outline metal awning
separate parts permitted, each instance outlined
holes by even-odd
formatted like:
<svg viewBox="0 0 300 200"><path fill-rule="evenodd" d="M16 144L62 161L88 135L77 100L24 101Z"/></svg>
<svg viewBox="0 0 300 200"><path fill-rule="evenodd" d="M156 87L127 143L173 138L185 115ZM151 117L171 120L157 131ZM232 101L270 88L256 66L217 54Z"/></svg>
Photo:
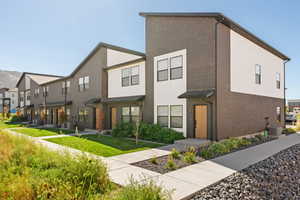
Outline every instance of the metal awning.
<svg viewBox="0 0 300 200"><path fill-rule="evenodd" d="M101 98L93 98L91 99L90 99L84 103L86 105L97 104L101 102Z"/></svg>
<svg viewBox="0 0 300 200"><path fill-rule="evenodd" d="M140 101L144 100L145 96L146 95L141 95L137 96L132 96L124 97L120 97L112 98L104 99L100 102L107 103L123 102L129 102Z"/></svg>
<svg viewBox="0 0 300 200"><path fill-rule="evenodd" d="M46 105L48 107L63 106L65 105L65 101L59 101L57 102L47 102ZM72 101L68 101L67 100L66 105L71 105L72 103ZM43 107L44 105L45 104L41 104L39 105Z"/></svg>
<svg viewBox="0 0 300 200"><path fill-rule="evenodd" d="M209 89L201 90L191 90L184 93L178 96L178 98L208 98L214 95L215 91L215 89L213 88Z"/></svg>

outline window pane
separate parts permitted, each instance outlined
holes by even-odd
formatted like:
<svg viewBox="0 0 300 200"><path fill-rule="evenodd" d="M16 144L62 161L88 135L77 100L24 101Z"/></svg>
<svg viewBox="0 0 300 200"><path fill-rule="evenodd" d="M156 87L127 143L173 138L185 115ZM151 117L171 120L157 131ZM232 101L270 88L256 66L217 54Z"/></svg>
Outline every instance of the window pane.
<svg viewBox="0 0 300 200"><path fill-rule="evenodd" d="M67 83L67 87L70 87L70 81L65 82Z"/></svg>
<svg viewBox="0 0 300 200"><path fill-rule="evenodd" d="M256 74L261 74L261 66L257 64L254 66L256 67L255 70Z"/></svg>
<svg viewBox="0 0 300 200"><path fill-rule="evenodd" d="M138 75L139 73L139 67L137 66L133 67L131 69L131 75Z"/></svg>
<svg viewBox="0 0 300 200"><path fill-rule="evenodd" d="M167 116L165 117L159 117L157 118L157 122L160 126L164 127L168 127L168 117Z"/></svg>
<svg viewBox="0 0 300 200"><path fill-rule="evenodd" d="M169 79L178 79L182 78L182 72L183 68L181 67L177 68L172 68L171 71L171 78Z"/></svg>
<svg viewBox="0 0 300 200"><path fill-rule="evenodd" d="M162 70L164 71L159 71L158 74L158 81L161 81L168 80L168 70Z"/></svg>
<svg viewBox="0 0 300 200"><path fill-rule="evenodd" d="M277 116L276 117L279 122L281 121L281 107L276 107L276 114Z"/></svg>
<svg viewBox="0 0 300 200"><path fill-rule="evenodd" d="M255 80L256 84L261 84L261 75L257 74L256 73Z"/></svg>
<svg viewBox="0 0 300 200"><path fill-rule="evenodd" d="M168 106L158 106L157 109L157 115L160 116L168 116L169 115Z"/></svg>
<svg viewBox="0 0 300 200"><path fill-rule="evenodd" d="M175 106L171 106L171 116L183 116L183 111L182 113L183 109L183 106L181 105L177 105Z"/></svg>
<svg viewBox="0 0 300 200"><path fill-rule="evenodd" d="M131 116L132 122L137 123L135 122L140 121L139 118L139 116Z"/></svg>
<svg viewBox="0 0 300 200"><path fill-rule="evenodd" d="M129 115L130 114L130 110L129 112L130 108L128 107L122 107L122 115Z"/></svg>
<svg viewBox="0 0 300 200"><path fill-rule="evenodd" d="M183 118L181 117L171 117L171 128L182 128L183 126Z"/></svg>
<svg viewBox="0 0 300 200"><path fill-rule="evenodd" d="M164 60L159 60L157 63L157 69L158 71L168 69L168 59L162 59Z"/></svg>
<svg viewBox="0 0 300 200"><path fill-rule="evenodd" d="M122 116L122 121L125 122L130 122L130 116Z"/></svg>
<svg viewBox="0 0 300 200"><path fill-rule="evenodd" d="M176 57L172 57L170 61L171 63L171 68L182 67L183 66L182 63L182 56L178 56Z"/></svg>
<svg viewBox="0 0 300 200"><path fill-rule="evenodd" d="M127 78L122 78L122 85L123 87L131 85L130 84L130 77L125 77Z"/></svg>
<svg viewBox="0 0 300 200"><path fill-rule="evenodd" d="M79 78L79 84L83 84L83 78Z"/></svg>
<svg viewBox="0 0 300 200"><path fill-rule="evenodd" d="M122 72L122 77L127 77L131 75L131 71L130 68L126 68L128 69L123 69Z"/></svg>
<svg viewBox="0 0 300 200"><path fill-rule="evenodd" d="M89 76L86 76L84 79L84 83L89 83Z"/></svg>
<svg viewBox="0 0 300 200"><path fill-rule="evenodd" d="M280 73L276 73L276 80L279 81L280 81Z"/></svg>
<svg viewBox="0 0 300 200"><path fill-rule="evenodd" d="M139 107L135 106L133 107L131 107L131 115L134 116L138 116L139 114Z"/></svg>
<svg viewBox="0 0 300 200"><path fill-rule="evenodd" d="M131 85L138 85L139 83L139 75L133 75L135 76L131 76Z"/></svg>

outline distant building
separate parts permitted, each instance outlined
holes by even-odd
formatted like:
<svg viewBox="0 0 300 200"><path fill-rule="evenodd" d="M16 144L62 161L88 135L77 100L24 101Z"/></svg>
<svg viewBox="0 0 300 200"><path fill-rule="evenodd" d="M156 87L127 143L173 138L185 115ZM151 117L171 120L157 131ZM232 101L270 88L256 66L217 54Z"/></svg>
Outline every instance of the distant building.
<svg viewBox="0 0 300 200"><path fill-rule="evenodd" d="M8 112L8 109L11 109L9 110L11 113L15 113L16 112L16 108L18 105L18 92L17 88L11 88L13 89L5 88L1 88L0 91L0 111L2 114L3 110L6 112Z"/></svg>
<svg viewBox="0 0 300 200"><path fill-rule="evenodd" d="M288 100L288 106L289 112L300 113L300 99L292 99Z"/></svg>

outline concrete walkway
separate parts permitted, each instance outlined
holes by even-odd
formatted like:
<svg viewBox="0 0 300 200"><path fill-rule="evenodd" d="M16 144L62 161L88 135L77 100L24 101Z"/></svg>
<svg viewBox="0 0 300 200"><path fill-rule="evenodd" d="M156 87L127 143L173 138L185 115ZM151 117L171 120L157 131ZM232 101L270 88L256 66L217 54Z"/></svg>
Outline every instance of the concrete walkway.
<svg viewBox="0 0 300 200"><path fill-rule="evenodd" d="M143 181L151 179L155 181L159 185L168 190L173 191L172 196L174 200L186 199L198 191L227 177L238 171L267 158L279 152L296 144L300 143L300 134L294 134L289 136L283 136L276 140L239 151L223 156L186 167L165 174L161 174L138 167L130 165L131 163L146 159L155 155L164 155L170 153L170 152L158 149L154 149L137 152L106 158L87 153L84 154L88 155L94 158L99 159L106 163L108 167L109 174L113 182L122 185L128 184L130 177L138 181ZM68 151L75 155L83 154L82 152L78 150L48 142L37 138L30 137L39 143L46 146L51 149L61 151ZM10 130L6 130L9 132L16 135L23 135Z"/></svg>

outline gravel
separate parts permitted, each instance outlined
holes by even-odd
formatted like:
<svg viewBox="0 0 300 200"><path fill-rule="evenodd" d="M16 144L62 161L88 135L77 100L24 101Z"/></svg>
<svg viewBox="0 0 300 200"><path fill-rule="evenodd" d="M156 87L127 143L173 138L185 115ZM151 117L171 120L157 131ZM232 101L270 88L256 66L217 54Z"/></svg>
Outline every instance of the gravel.
<svg viewBox="0 0 300 200"><path fill-rule="evenodd" d="M285 200L300 199L300 144L297 144L270 157L249 167L226 178L198 192L191 200L219 200L228 199L235 200L239 199L248 200L259 199L272 200L270 199L279 200Z"/></svg>

